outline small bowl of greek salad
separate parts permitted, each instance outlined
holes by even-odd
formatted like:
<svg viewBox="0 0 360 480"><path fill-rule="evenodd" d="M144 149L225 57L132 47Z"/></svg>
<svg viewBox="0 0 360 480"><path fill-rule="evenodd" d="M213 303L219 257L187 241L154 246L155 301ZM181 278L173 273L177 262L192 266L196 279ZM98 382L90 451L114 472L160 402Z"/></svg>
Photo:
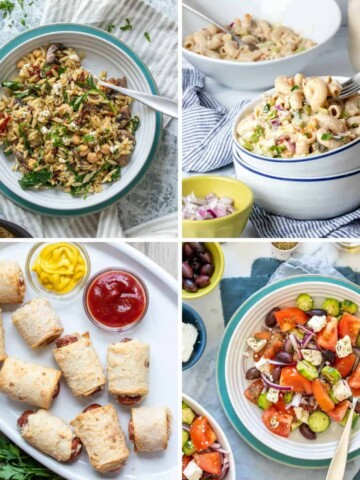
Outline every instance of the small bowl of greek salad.
<svg viewBox="0 0 360 480"><path fill-rule="evenodd" d="M190 397L183 394L182 409L182 480L235 480L236 476L234 459L230 445L222 429L212 416L206 410Z"/></svg>
<svg viewBox="0 0 360 480"><path fill-rule="evenodd" d="M245 353L244 368L246 379L249 383L244 393L245 398L260 409L263 424L271 433L289 439L297 429L306 440L314 441L330 428L333 423L344 427L349 416L353 398L360 395L360 319L357 315L360 307L353 301L345 298L325 298L319 303L308 293L301 293L293 304L282 307L274 307L266 315L261 325L246 341L248 347ZM352 422L352 429L357 429L360 416L360 402L356 406Z"/></svg>

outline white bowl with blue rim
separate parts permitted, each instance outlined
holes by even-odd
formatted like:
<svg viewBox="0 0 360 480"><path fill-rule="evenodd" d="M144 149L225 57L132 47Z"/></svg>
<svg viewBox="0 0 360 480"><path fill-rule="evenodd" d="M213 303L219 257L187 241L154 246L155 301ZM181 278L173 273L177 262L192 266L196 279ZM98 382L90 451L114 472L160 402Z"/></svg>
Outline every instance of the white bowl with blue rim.
<svg viewBox="0 0 360 480"><path fill-rule="evenodd" d="M249 114L253 112L255 107L267 96L271 96L275 93L275 89L271 89L253 100L242 109L234 120L232 128L232 135L234 146L242 160L250 167L260 172L289 177L301 177L306 178L319 177L323 177L346 173L360 168L360 137L350 143L339 148L324 153L302 157L294 157L289 159L283 158L273 158L251 152L243 147L239 141L236 129L239 122ZM332 77L342 83L348 79L348 77L334 76Z"/></svg>
<svg viewBox="0 0 360 480"><path fill-rule="evenodd" d="M237 178L252 189L255 203L262 207L269 212L278 215L300 220L317 220L333 218L352 211L360 206L360 168L343 174L324 177L304 178L284 177L279 175L260 172L251 167L242 160L233 147L233 160Z"/></svg>
<svg viewBox="0 0 360 480"><path fill-rule="evenodd" d="M222 406L228 418L237 432L250 446L263 455L270 459L293 467L312 468L324 468L329 465L343 429L333 421L328 430L318 435L316 440L308 441L298 431L292 432L289 438L284 438L274 434L268 430L262 422L262 411L256 406L247 400L243 393L250 383L245 378L245 373L247 366L244 362L247 358L244 354L247 349L246 339L260 329L264 322L266 313L275 307L293 306L299 294L306 292L313 296L316 304L320 304L325 298L348 299L360 305L360 287L345 280L319 275L301 275L276 282L261 289L246 300L233 315L226 329L218 352L217 365L217 382L218 392ZM351 437L348 461L360 457L360 429L352 431Z"/></svg>
<svg viewBox="0 0 360 480"><path fill-rule="evenodd" d="M183 56L194 66L219 83L238 90L256 90L270 87L273 83L275 77L282 75L293 75L301 71L327 50L341 23L341 11L335 0L293 0L289 1L279 0L229 0L225 2L221 0L187 0L187 4L214 19L218 19L220 24L228 25L236 18L241 18L248 13L252 14L254 18L266 20L273 24L279 24L290 27L299 34L316 42L316 46L306 51L279 59L254 62L238 62L231 60L221 60L204 56L183 48ZM183 7L183 23L182 36L184 41L186 36L207 27L209 23Z"/></svg>
<svg viewBox="0 0 360 480"><path fill-rule="evenodd" d="M137 143L129 164L121 170L121 179L104 187L102 192L90 195L86 198L73 196L60 190L52 189L35 191L22 189L18 182L21 175L12 171L14 164L14 157L6 157L0 148L0 191L18 205L36 213L54 216L71 216L89 214L99 211L113 204L125 195L143 178L156 154L160 143L162 127L162 115L135 101L132 107L132 113L139 116L141 123L136 135ZM61 23L41 26L22 33L5 44L0 50L0 78L4 80L13 78L17 72L16 64L21 57L36 48L56 42L72 47L85 55L83 66L97 75L103 70L107 71L109 77L127 76L129 89L157 94L158 90L155 82L146 66L133 50L121 41L105 31L86 25Z"/></svg>

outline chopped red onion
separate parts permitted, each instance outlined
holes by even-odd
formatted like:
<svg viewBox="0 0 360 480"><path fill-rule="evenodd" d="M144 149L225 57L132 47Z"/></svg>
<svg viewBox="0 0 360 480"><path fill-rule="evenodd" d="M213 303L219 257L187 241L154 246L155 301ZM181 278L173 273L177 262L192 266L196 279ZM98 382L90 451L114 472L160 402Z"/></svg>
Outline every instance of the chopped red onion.
<svg viewBox="0 0 360 480"><path fill-rule="evenodd" d="M311 333L311 334L315 335L314 331L309 327L306 327L302 325L297 325L297 327L301 330L302 330L307 333Z"/></svg>
<svg viewBox="0 0 360 480"><path fill-rule="evenodd" d="M182 202L182 218L188 220L207 220L225 217L235 212L234 203L234 199L227 197L223 197L219 198L215 193L208 193L205 198L199 198L193 193L183 197Z"/></svg>
<svg viewBox="0 0 360 480"><path fill-rule="evenodd" d="M188 432L190 432L190 426L184 423L182 423L182 429Z"/></svg>
<svg viewBox="0 0 360 480"><path fill-rule="evenodd" d="M306 348L306 347L310 342L314 335L314 333L310 332L311 333L307 333L307 334L303 340L301 346L301 348Z"/></svg>
<svg viewBox="0 0 360 480"><path fill-rule="evenodd" d="M281 366L296 366L296 362L286 363L274 360L267 360L267 363L274 365Z"/></svg>
<svg viewBox="0 0 360 480"><path fill-rule="evenodd" d="M292 391L293 389L293 387L289 386L284 386L271 382L262 372L261 376L264 383L272 388L276 389L280 391Z"/></svg>
<svg viewBox="0 0 360 480"><path fill-rule="evenodd" d="M299 347L297 340L294 335L295 334L290 334L289 337L294 349L294 350L298 355L301 360L303 358L300 350Z"/></svg>
<svg viewBox="0 0 360 480"><path fill-rule="evenodd" d="M293 396L292 400L289 405L293 406L294 407L298 407L300 404L302 400L302 395L301 393L297 393Z"/></svg>

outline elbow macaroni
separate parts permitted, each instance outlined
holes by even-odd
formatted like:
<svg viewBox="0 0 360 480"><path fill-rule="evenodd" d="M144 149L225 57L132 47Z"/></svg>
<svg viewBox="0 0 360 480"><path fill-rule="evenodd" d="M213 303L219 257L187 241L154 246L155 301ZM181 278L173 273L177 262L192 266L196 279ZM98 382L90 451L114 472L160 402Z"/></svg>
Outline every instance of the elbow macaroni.
<svg viewBox="0 0 360 480"><path fill-rule="evenodd" d="M291 29L282 25L272 26L265 20L253 20L252 15L246 14L243 20L237 19L229 26L234 34L238 35L246 44L239 47L237 43L232 40L231 36L213 25L187 36L184 41L184 47L189 50L202 55L220 59L231 60L242 62L253 62L280 58L299 53L316 45L316 43L297 34ZM257 49L251 51L248 45L257 47Z"/></svg>
<svg viewBox="0 0 360 480"><path fill-rule="evenodd" d="M302 75L298 74L293 77L278 77L275 81L275 93L271 96L267 96L255 107L253 112L241 119L237 126L237 133L239 142L245 149L264 156L275 158L285 158L302 157L321 153L338 148L360 137L360 93L345 101L338 99L342 87L338 82L330 77L322 78L307 78Z"/></svg>

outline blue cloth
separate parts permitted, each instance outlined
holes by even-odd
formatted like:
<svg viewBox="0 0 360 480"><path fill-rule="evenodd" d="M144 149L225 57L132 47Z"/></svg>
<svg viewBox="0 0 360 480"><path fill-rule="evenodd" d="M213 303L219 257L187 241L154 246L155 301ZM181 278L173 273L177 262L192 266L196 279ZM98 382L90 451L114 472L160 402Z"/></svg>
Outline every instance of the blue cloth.
<svg viewBox="0 0 360 480"><path fill-rule="evenodd" d="M189 172L207 172L215 170L233 163L232 146L232 125L236 116L249 100L244 100L228 111L209 95L204 92L204 75L196 69L183 69L183 124L182 145L183 149L182 164L183 170ZM254 227L260 236L266 238L360 238L360 208L354 211L335 218L326 220L302 221L274 215L255 204L250 219Z"/></svg>
<svg viewBox="0 0 360 480"><path fill-rule="evenodd" d="M262 258L256 259L252 265L250 277L227 278L223 278L220 283L220 290L224 321L226 325L240 305L249 297L261 288L274 281L291 276L305 274L321 274L344 277L355 284L360 285L360 272L355 272L349 267L333 267L328 263L321 259L308 256L299 256L295 257L291 257L286 263L272 258Z"/></svg>

